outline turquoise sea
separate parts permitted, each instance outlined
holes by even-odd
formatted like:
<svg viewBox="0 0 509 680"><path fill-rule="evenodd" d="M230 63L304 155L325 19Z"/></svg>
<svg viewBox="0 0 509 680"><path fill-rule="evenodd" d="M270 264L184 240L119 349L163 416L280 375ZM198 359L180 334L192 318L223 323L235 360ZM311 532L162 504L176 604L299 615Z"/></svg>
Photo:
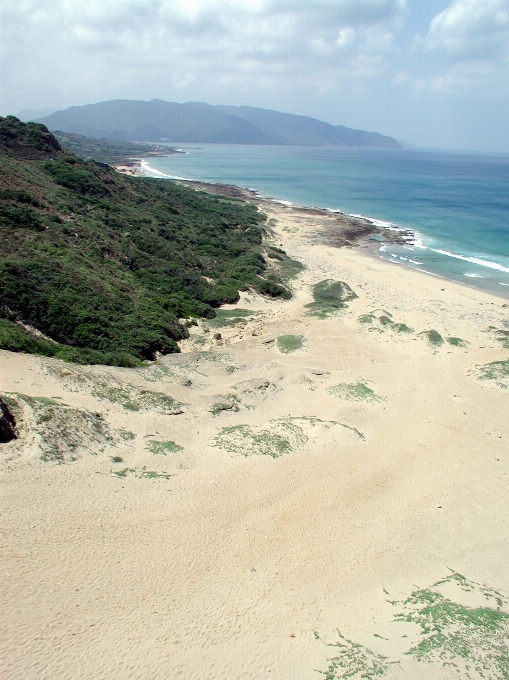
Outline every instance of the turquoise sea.
<svg viewBox="0 0 509 680"><path fill-rule="evenodd" d="M405 246L381 245L377 253L384 259L509 297L509 156L463 154L412 150L374 150L327 147L248 146L240 145L185 145L180 146L184 152L167 157L146 159L144 166L148 174L232 184L254 189L263 196L300 205L314 206L364 216L391 228L411 230L415 237Z"/></svg>

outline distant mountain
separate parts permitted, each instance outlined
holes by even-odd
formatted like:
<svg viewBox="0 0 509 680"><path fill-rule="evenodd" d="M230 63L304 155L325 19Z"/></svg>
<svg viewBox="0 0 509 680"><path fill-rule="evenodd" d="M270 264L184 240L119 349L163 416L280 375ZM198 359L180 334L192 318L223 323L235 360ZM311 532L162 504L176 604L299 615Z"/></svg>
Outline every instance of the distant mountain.
<svg viewBox="0 0 509 680"><path fill-rule="evenodd" d="M336 126L305 116L299 116L253 107L214 106L199 102L178 103L155 100L149 102L126 100L112 100L56 112L38 120L50 129L97 138L111 138L119 140L153 142L162 141L196 143L265 144L323 146L327 145L349 147L384 148L401 149L402 145L394 139L377 133L351 129L343 126Z"/></svg>
<svg viewBox="0 0 509 680"><path fill-rule="evenodd" d="M307 116L300 116L264 109L244 106L240 107L224 106L219 105L214 108L228 115L235 116L256 125L262 131L276 139L278 144L323 146L324 145L356 147L401 148L401 144L392 138L376 133L353 129L342 126L335 126Z"/></svg>

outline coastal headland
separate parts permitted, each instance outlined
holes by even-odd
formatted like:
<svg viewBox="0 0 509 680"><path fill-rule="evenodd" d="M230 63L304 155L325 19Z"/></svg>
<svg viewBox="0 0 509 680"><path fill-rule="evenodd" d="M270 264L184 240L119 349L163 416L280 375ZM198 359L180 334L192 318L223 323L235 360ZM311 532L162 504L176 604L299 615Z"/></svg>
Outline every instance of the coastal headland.
<svg viewBox="0 0 509 680"><path fill-rule="evenodd" d="M223 678L299 680L373 677L428 680L506 678L509 623L508 491L509 471L509 308L505 299L371 257L371 238L405 238L404 234L382 231L367 221L315 209L280 204L235 187L186 183L197 189L252 202L267 215L264 249L271 268L292 290L292 299L272 299L250 290L242 292L239 303L223 305L214 319L200 319L178 343L181 354L169 354L138 368L78 365L51 358L0 351L0 392L19 436L1 444L3 537L2 666L4 677L47 678L107 678Z"/></svg>

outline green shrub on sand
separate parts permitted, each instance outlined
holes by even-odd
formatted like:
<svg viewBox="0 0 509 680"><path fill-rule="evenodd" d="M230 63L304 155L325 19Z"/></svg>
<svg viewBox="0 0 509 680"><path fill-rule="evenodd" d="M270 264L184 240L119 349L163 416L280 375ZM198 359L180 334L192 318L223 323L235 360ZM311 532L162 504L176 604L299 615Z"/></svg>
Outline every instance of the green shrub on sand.
<svg viewBox="0 0 509 680"><path fill-rule="evenodd" d="M175 453L183 450L183 447L179 445L172 441L160 441L152 440L147 443L147 447L150 452L154 455L167 455L167 453Z"/></svg>
<svg viewBox="0 0 509 680"><path fill-rule="evenodd" d="M356 299L358 296L350 287L346 282L329 279L319 282L313 286L313 293L314 302L306 305L310 314L319 318L326 318L327 316L347 307L347 302Z"/></svg>
<svg viewBox="0 0 509 680"><path fill-rule="evenodd" d="M468 346L468 342L458 337L447 337L446 339L449 344L455 347L457 347L464 348Z"/></svg>
<svg viewBox="0 0 509 680"><path fill-rule="evenodd" d="M302 349L304 341L303 336L287 335L277 336L277 346L280 352L287 354Z"/></svg>
<svg viewBox="0 0 509 680"><path fill-rule="evenodd" d="M509 389L509 359L492 362L484 365L478 366L476 369L476 374L478 379L483 381L486 380L493 381L498 386L504 389Z"/></svg>
<svg viewBox="0 0 509 680"><path fill-rule="evenodd" d="M327 393L332 396L351 401L380 401L382 398L375 394L375 392L363 382L359 382L355 383L342 383L332 386L327 389Z"/></svg>
<svg viewBox="0 0 509 680"><path fill-rule="evenodd" d="M433 347L438 348L444 344L444 340L438 331L433 329L420 332L418 335L423 338Z"/></svg>

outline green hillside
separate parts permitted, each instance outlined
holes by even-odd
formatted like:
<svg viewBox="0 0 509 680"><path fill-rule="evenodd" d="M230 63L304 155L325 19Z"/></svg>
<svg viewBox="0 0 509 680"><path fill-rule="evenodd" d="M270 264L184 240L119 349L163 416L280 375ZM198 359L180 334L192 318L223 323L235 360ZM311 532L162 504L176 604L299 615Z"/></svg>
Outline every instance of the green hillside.
<svg viewBox="0 0 509 680"><path fill-rule="evenodd" d="M82 135L62 132L57 130L53 134L61 145L76 155L87 160L93 160L111 165L123 162L130 158L135 157L167 156L175 152L172 147L143 143L134 143L125 141L109 139L93 139Z"/></svg>
<svg viewBox="0 0 509 680"><path fill-rule="evenodd" d="M79 362L133 365L144 359L153 359L156 352L166 353L179 351L176 341L188 336L186 325L178 319L215 316L215 307L237 300L239 290L253 289L265 295L289 297L290 293L270 271L261 251L265 217L251 204L218 198L165 180L133 178L120 175L107 165L83 160L63 148L44 126L10 117L0 119L0 348L44 354Z"/></svg>

